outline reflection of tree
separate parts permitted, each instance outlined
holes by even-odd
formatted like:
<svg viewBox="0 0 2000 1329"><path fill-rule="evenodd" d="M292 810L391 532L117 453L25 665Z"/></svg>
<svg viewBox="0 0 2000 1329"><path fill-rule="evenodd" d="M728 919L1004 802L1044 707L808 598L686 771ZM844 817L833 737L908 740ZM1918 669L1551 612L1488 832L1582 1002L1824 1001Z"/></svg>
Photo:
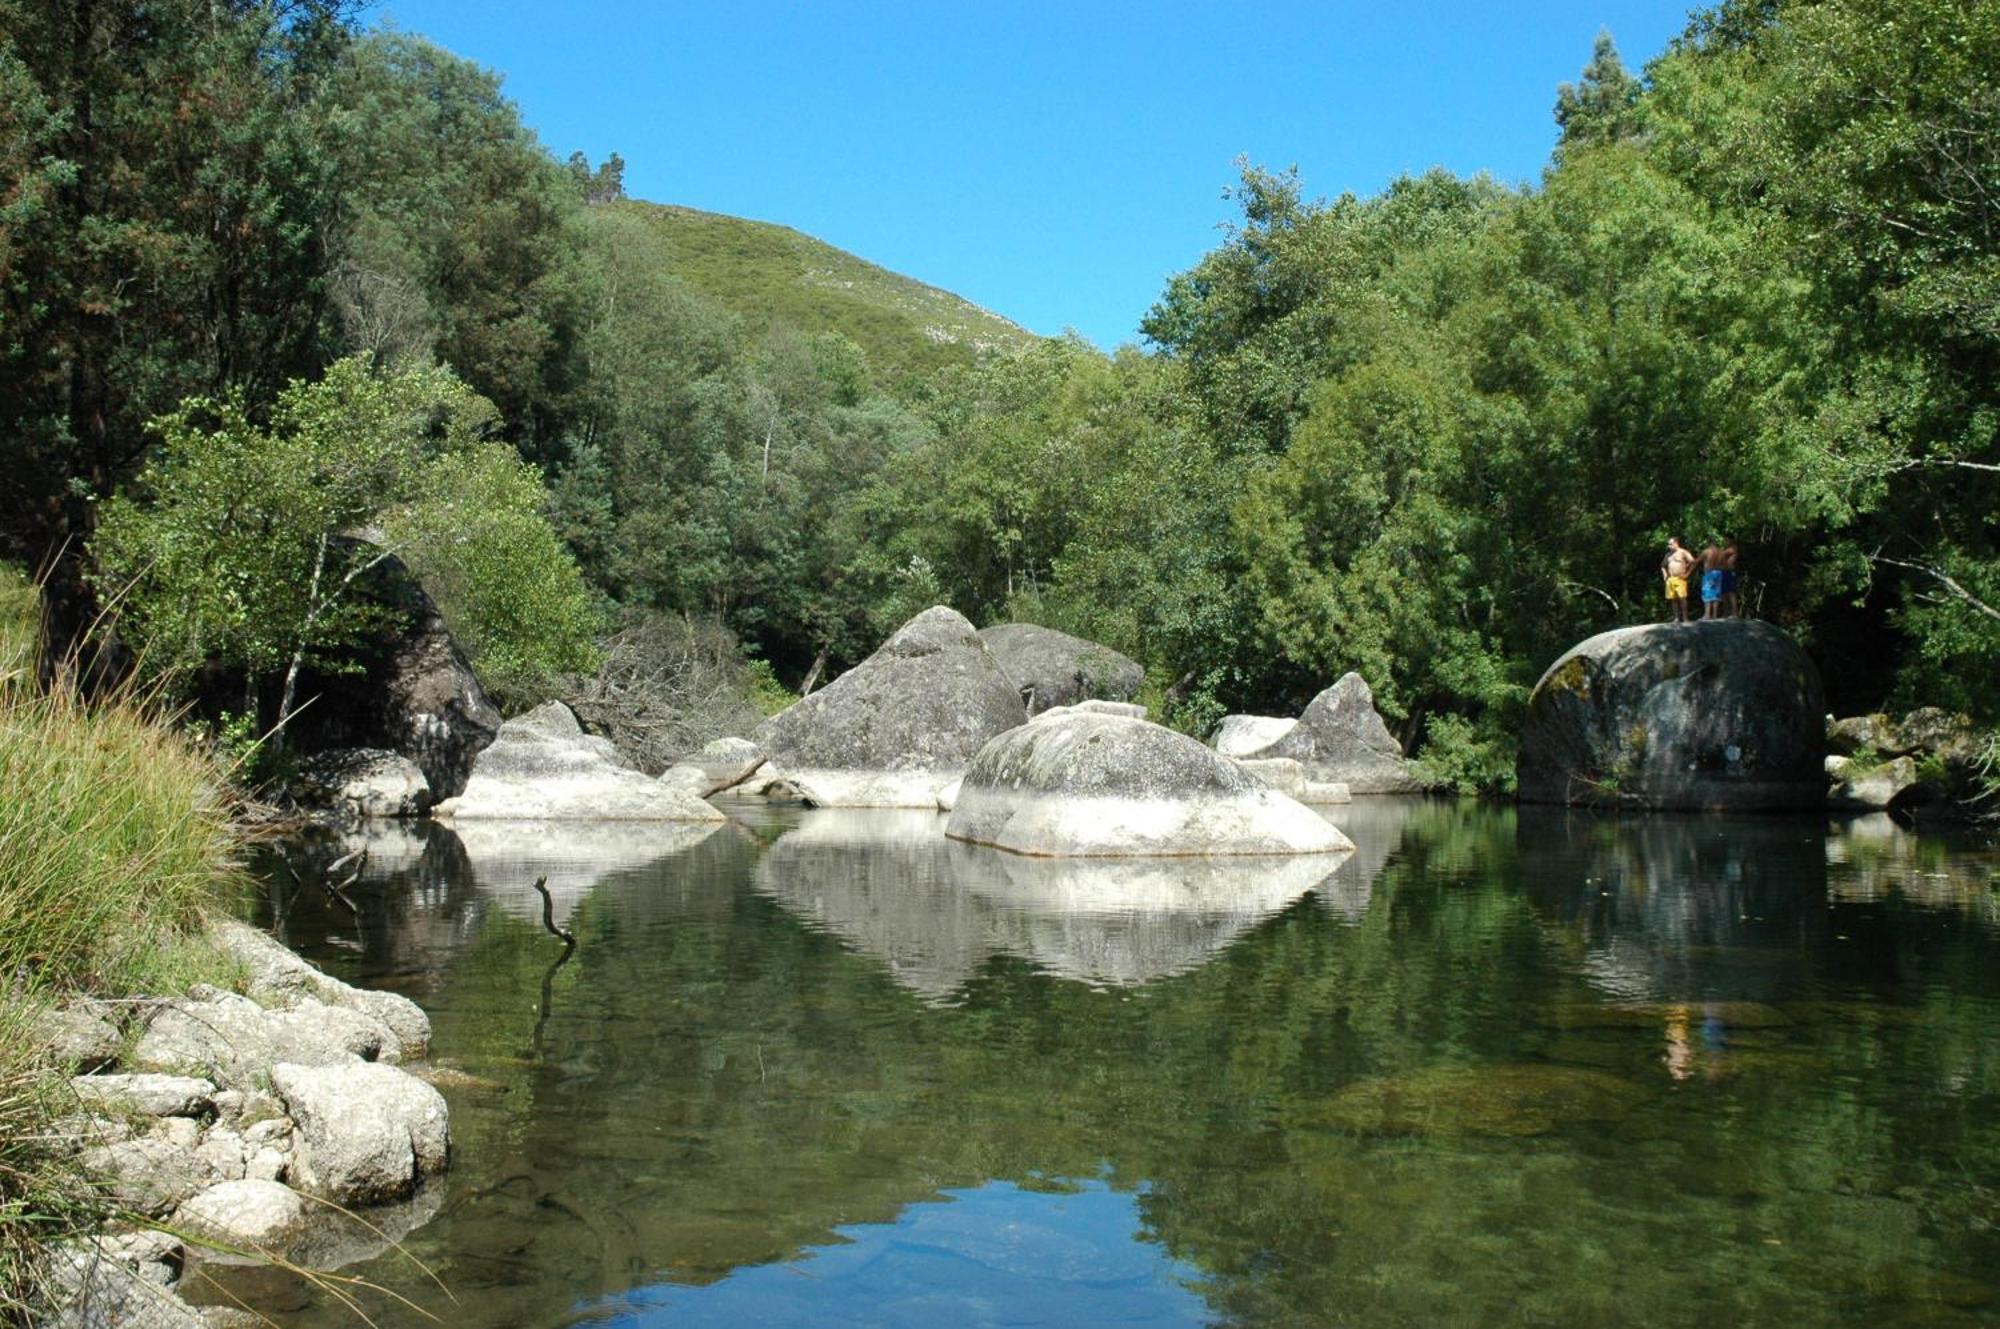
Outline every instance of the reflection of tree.
<svg viewBox="0 0 2000 1329"><path fill-rule="evenodd" d="M660 1279L707 1281L746 1263L785 1259L842 1223L882 1220L938 1189L1033 1175L1098 1175L1137 1188L1151 1238L1211 1275L1201 1291L1228 1321L1261 1324L1521 1322L1643 1324L1834 1320L1882 1310L1882 1288L1995 1264L1994 1213L1975 1186L2000 1160L2000 1064L1989 1034L2000 982L1991 936L1891 932L1877 954L1914 940L1953 982L1920 1017L1882 1001L1794 1010L1801 1022L1745 1049L1735 1079L1674 1085L1657 1056L1657 1031L1578 1038L1538 1022L1544 1003L1598 1001L1571 954L1605 936L1716 946L1750 958L1745 975L1723 953L1704 972L1758 982L1782 927L1794 941L1782 972L1803 991L1854 978L1818 915L1815 854L1749 828L1737 849L1647 821L1555 834L1506 809L1439 806L1412 813L1357 924L1300 905L1267 920L1200 969L1142 987L1105 991L1052 979L1004 953L983 960L952 1007L929 1006L847 945L743 886L759 847L725 834L663 866L608 879L577 908L578 956L564 972L541 1058L522 1058L549 940L536 929L493 914L442 975L432 1001L440 1051L492 1086L451 1090L458 1152L450 1212L411 1243L452 1285L465 1323L552 1323L605 1293ZM1365 1138L1322 1124L1326 1100L1353 1082L1446 1064L1525 1063L1554 1068L1596 1056L1645 1091L1631 1118L1528 1139ZM659 904L689 873L710 883L682 907ZM1604 906L1593 882L1615 869L1631 887ZM1797 906L1781 913L1786 871L1806 873ZM1765 907L1765 924L1726 921L1730 905Z"/></svg>

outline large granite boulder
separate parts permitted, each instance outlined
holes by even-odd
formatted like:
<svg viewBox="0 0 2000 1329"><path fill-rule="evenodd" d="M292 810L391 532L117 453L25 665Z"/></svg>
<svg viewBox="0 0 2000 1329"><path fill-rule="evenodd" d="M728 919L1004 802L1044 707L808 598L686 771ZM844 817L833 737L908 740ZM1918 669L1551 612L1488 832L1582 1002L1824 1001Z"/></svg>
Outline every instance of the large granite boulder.
<svg viewBox="0 0 2000 1329"><path fill-rule="evenodd" d="M302 806L324 811L342 825L367 820L422 816L435 801L424 773L411 759L381 748L341 748L319 753L303 762L293 785L294 795Z"/></svg>
<svg viewBox="0 0 2000 1329"><path fill-rule="evenodd" d="M1320 853L1351 850L1353 845L1326 820L1185 735L1145 721L1075 711L1067 716L1022 727L988 742L968 768L945 830L954 839L1040 856L1174 856Z"/></svg>
<svg viewBox="0 0 2000 1329"><path fill-rule="evenodd" d="M1767 623L1749 619L1629 627L1599 634L1570 649L1547 670L1530 697L1517 768L1520 799L1544 803L1609 803L1664 809L1772 810L1818 808L1826 799L1823 689L1818 671L1793 640Z"/></svg>
<svg viewBox="0 0 2000 1329"><path fill-rule="evenodd" d="M437 1089L394 1067L352 1060L341 1064L310 1066L279 1063L270 1070L271 1085L298 1126L300 1138L292 1179L309 1193L345 1205L379 1203L407 1197L422 1180L444 1169L449 1155L448 1111Z"/></svg>
<svg viewBox="0 0 2000 1329"><path fill-rule="evenodd" d="M1421 791L1427 786L1375 708L1371 689L1359 674L1350 672L1316 696L1297 720L1268 746L1238 755L1253 760L1291 758L1304 764L1309 779L1324 784L1344 784L1350 794L1408 793Z"/></svg>
<svg viewBox="0 0 2000 1329"><path fill-rule="evenodd" d="M477 757L463 793L437 805L433 814L440 819L465 821L479 819L721 822L722 814L685 789L648 775L627 763L609 740L585 734L573 711L561 702L552 701L502 725L494 742Z"/></svg>
<svg viewBox="0 0 2000 1329"><path fill-rule="evenodd" d="M1030 717L1052 707L1072 705L1085 700L1130 701L1144 683L1144 669L1137 662L1103 645L1035 624L1009 623L981 629L978 635L1020 690Z"/></svg>
<svg viewBox="0 0 2000 1329"><path fill-rule="evenodd" d="M387 749L411 760L422 772L432 797L444 798L459 794L469 777L473 760L496 736L503 718L481 685L467 657L453 639L438 608L399 560L386 559L356 585L360 598L380 610L382 626L342 659L343 669L334 673L308 670L301 680L299 699L307 703L292 722L291 733L304 752L350 747Z"/></svg>
<svg viewBox="0 0 2000 1329"><path fill-rule="evenodd" d="M863 663L761 724L752 739L769 760L769 774L795 788L810 802L822 806L935 808L938 792L957 778L985 742L1028 719L1020 692L968 620L948 607L936 606L908 621Z"/></svg>

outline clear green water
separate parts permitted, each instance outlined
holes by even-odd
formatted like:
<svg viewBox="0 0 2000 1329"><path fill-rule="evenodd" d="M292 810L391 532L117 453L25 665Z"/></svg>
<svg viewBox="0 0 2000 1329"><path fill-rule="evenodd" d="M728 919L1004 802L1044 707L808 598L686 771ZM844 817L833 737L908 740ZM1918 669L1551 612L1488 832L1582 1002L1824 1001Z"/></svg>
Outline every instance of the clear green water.
<svg viewBox="0 0 2000 1329"><path fill-rule="evenodd" d="M2000 859L1992 837L1915 837L1880 820L1611 819L1472 805L1369 800L1334 815L1361 847L1335 870L1253 870L1214 878L1053 868L946 845L934 818L740 809L742 821L700 839L599 829L530 842L495 831L377 841L355 919L318 892L271 887L264 921L334 973L412 995L430 1011L453 1118L454 1165L406 1242L456 1301L393 1253L346 1267L457 1325L1020 1324L1472 1325L1964 1325L2000 1323ZM329 1297L276 1273L217 1275L283 1324L352 1324ZM529 883L544 872L581 944L561 968ZM378 1324L431 1323L378 1293L361 1294Z"/></svg>

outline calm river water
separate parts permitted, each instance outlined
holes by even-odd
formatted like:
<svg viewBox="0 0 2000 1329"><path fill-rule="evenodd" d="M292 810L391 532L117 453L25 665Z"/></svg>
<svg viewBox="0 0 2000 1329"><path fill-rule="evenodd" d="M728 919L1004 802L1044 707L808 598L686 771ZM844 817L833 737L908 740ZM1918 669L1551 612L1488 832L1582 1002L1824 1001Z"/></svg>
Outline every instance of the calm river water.
<svg viewBox="0 0 2000 1329"><path fill-rule="evenodd" d="M1635 1326L2000 1324L2000 852L1991 836L1913 836L1883 819L1613 818L1482 805L1373 799L1330 813L1360 846L1351 858L1217 868L1056 865L947 844L937 816L739 808L717 831L591 827L540 837L488 827L376 838L353 916L321 892L271 884L260 920L342 978L409 993L430 1012L454 1128L453 1171L390 1227L416 1226L396 1252L345 1267L452 1325L1630 1325ZM329 1295L278 1273L219 1270L225 1286L286 1325L357 1324ZM564 965L530 884L543 873L579 946ZM378 1291L359 1293L377 1324L436 1324Z"/></svg>

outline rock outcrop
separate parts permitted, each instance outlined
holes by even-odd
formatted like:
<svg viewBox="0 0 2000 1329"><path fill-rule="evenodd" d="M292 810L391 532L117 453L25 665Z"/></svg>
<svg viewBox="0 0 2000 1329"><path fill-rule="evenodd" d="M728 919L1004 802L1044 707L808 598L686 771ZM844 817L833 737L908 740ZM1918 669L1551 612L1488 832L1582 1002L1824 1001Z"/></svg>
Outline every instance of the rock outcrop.
<svg viewBox="0 0 2000 1329"><path fill-rule="evenodd" d="M1248 757L1272 746L1292 730L1298 722L1295 718L1237 714L1224 717L1209 740L1211 746L1222 755L1239 758Z"/></svg>
<svg viewBox="0 0 2000 1329"><path fill-rule="evenodd" d="M1821 807L1825 800L1823 690L1817 669L1788 635L1765 623L1746 619L1626 628L1599 634L1569 650L1549 668L1531 694L1517 768L1519 795L1526 802L1619 804L1658 809L1777 810Z"/></svg>
<svg viewBox="0 0 2000 1329"><path fill-rule="evenodd" d="M352 1061L308 1067L282 1063L271 1069L271 1084L299 1129L300 1141L293 1164L294 1179L308 1192L343 1205L379 1203L408 1196L422 1180L443 1170L450 1153L446 1106L437 1089L392 1067Z"/></svg>
<svg viewBox="0 0 2000 1329"><path fill-rule="evenodd" d="M1921 800L1926 792L1915 760L1906 754L1883 761L1869 761L1847 756L1829 756L1826 760L1829 805L1837 809L1865 811L1885 810Z"/></svg>
<svg viewBox="0 0 2000 1329"><path fill-rule="evenodd" d="M1412 793L1422 791L1427 785L1375 709L1371 689L1359 674L1350 672L1316 696L1297 720L1269 745L1246 753L1231 754L1254 760L1289 758L1300 762L1313 782L1345 785L1350 794Z"/></svg>
<svg viewBox="0 0 2000 1329"><path fill-rule="evenodd" d="M1927 706L1895 719L1881 713L1827 720L1826 735L1830 754L1826 761L1830 806L1845 810L1919 810L1974 806L1979 800L1981 778L1987 764L1979 732L1970 717Z"/></svg>
<svg viewBox="0 0 2000 1329"><path fill-rule="evenodd" d="M1034 716L1052 707L1073 705L1084 700L1129 701L1144 683L1144 669L1137 662L1105 646L1046 627L1022 623L1008 623L981 629L978 635L1020 690L1028 715Z"/></svg>
<svg viewBox="0 0 2000 1329"><path fill-rule="evenodd" d="M983 747L967 770L945 830L950 838L1038 856L1183 856L1321 853L1352 850L1351 842L1328 822L1189 737L1144 721L1078 712L1004 733Z"/></svg>
<svg viewBox="0 0 2000 1329"><path fill-rule="evenodd" d="M572 710L561 702L552 701L502 725L493 743L478 755L463 793L436 806L434 816L448 820L490 819L721 822L723 815L685 789L649 776L625 762L611 741L585 734Z"/></svg>
<svg viewBox="0 0 2000 1329"><path fill-rule="evenodd" d="M384 748L408 758L421 769L433 797L445 799L462 791L475 758L495 737L503 720L429 596L398 559L388 558L361 581L357 590L383 610L386 627L345 658L352 670L333 674L309 673L301 682L300 700L310 702L293 722L292 733L304 751L350 748Z"/></svg>
<svg viewBox="0 0 2000 1329"><path fill-rule="evenodd" d="M935 808L939 791L958 777L984 742L1028 719L1018 690L967 619L947 607L936 606L909 620L864 662L765 722L753 735L757 748L769 757L768 776L796 788L808 801L822 806Z"/></svg>
<svg viewBox="0 0 2000 1329"><path fill-rule="evenodd" d="M304 762L292 786L300 805L325 812L342 825L367 820L421 817L435 802L428 781L415 762L395 752L378 748L342 748L319 753Z"/></svg>

